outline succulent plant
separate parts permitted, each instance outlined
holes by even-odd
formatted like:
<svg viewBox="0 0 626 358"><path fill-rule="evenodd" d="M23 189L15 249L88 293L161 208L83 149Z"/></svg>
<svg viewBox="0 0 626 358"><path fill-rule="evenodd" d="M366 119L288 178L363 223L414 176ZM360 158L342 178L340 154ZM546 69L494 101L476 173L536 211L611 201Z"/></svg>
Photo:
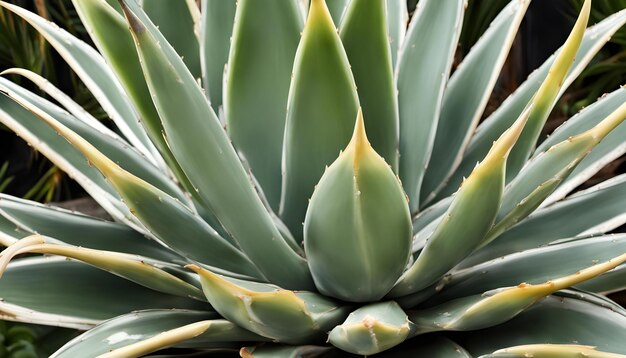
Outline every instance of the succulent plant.
<svg viewBox="0 0 626 358"><path fill-rule="evenodd" d="M463 22L465 0L421 0L409 21L404 1L366 0L276 0L196 1L144 1L73 0L77 10L98 51L27 10L1 1L0 5L33 25L74 69L120 130L108 129L44 79L22 68L5 71L31 80L57 102L47 100L7 80L0 78L0 120L75 179L115 219L114 223L4 195L0 196L0 243L7 247L0 256L0 318L86 330L57 351L53 357L135 357L166 349L159 356L231 355L238 352L244 357L300 357L364 355L442 357L568 357L572 356L617 357L626 355L626 310L599 294L626 288L626 234L605 234L626 221L626 176L617 177L584 191L569 193L625 150L626 89L615 90L576 115L538 145L540 131L559 97L626 19L626 9L587 29L590 4L587 0L566 43L482 123L478 123L530 1L511 0L456 69L451 69Z"/></svg>

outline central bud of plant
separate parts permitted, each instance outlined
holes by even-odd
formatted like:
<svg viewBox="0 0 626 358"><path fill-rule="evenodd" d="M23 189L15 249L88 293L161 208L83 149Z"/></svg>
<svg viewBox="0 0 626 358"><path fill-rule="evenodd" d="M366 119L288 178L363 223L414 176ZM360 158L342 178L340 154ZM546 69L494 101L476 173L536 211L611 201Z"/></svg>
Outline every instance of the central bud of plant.
<svg viewBox="0 0 626 358"><path fill-rule="evenodd" d="M387 163L374 151L367 139L362 114L359 110L352 140L336 161L325 171L311 198L304 224L304 243L306 253L315 284L321 293L347 301L362 302L379 300L389 292L406 267L411 251L411 220L407 200L399 181Z"/></svg>

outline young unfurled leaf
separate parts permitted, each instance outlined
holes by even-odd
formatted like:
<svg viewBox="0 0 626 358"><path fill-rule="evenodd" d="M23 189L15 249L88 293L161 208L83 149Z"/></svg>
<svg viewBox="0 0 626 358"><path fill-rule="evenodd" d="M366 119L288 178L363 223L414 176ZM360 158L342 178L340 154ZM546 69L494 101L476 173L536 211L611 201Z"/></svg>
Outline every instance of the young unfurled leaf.
<svg viewBox="0 0 626 358"><path fill-rule="evenodd" d="M372 148L366 137L362 114L359 112L352 140L345 150L323 175L313 194L305 219L304 238L305 250L316 286L321 293L348 301L363 302L377 300L387 294L404 269L410 254L411 225L407 202L398 180L388 165Z"/></svg>
<svg viewBox="0 0 626 358"><path fill-rule="evenodd" d="M302 228L308 201L326 166L330 165L349 141L359 103L355 83L345 51L324 0L313 0L294 62L294 71L290 89L284 142L282 195L280 209L280 215L298 241L302 241Z"/></svg>

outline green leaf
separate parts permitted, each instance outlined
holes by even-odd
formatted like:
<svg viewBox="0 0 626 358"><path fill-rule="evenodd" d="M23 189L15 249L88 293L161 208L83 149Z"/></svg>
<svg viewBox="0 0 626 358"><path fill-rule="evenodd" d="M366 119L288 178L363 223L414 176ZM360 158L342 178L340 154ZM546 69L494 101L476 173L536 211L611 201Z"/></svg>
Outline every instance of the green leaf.
<svg viewBox="0 0 626 358"><path fill-rule="evenodd" d="M179 296L203 300L202 292L195 286L164 270L176 271L178 266L156 261L143 256L125 254L116 252L97 250L61 244L51 244L46 242L52 241L38 235L32 235L19 241L5 249L0 256L0 276L2 276L7 264L17 255L32 253L56 255L78 260L126 279L156 291Z"/></svg>
<svg viewBox="0 0 626 358"><path fill-rule="evenodd" d="M626 148L623 144L623 139L626 132L626 125L621 124L610 133L586 156L552 195L544 201L544 206L560 199L591 177L607 164L624 154ZM536 149L535 156L546 150L553 145L568 138L569 136L576 135L589 129L596 125L626 101L626 88L621 88L608 95L604 96L595 103L588 107L561 126Z"/></svg>
<svg viewBox="0 0 626 358"><path fill-rule="evenodd" d="M491 227L496 217L504 188L505 172L507 157L527 121L529 111L527 110L518 119L495 143L486 157L474 170L455 195L450 206L426 243L419 256L413 264L402 276L390 294L391 297L404 296L418 291L434 283L444 274L455 266L472 252L481 242Z"/></svg>
<svg viewBox="0 0 626 358"><path fill-rule="evenodd" d="M231 342L257 340L261 338L236 326L228 321L219 319L216 314L211 312L180 310L144 310L123 315L107 321L73 339L58 350L52 357L57 358L88 357L94 357L122 347L146 340L163 332L196 322L207 320L212 320L209 328L202 334L190 340L176 345L194 345L200 342L204 344L204 347L217 346L222 347Z"/></svg>
<svg viewBox="0 0 626 358"><path fill-rule="evenodd" d="M398 59L400 48L401 48L405 39L407 30L407 24L409 20L409 16L406 1L402 0L387 0L386 3L387 21L389 40L389 44L391 52L392 65L395 70Z"/></svg>
<svg viewBox="0 0 626 358"><path fill-rule="evenodd" d="M151 97L135 49L132 36L121 12L121 7L119 13L104 0L73 0L74 5L83 23L90 32L90 36L108 63L110 68L114 72L140 117L141 122L152 142L158 149L170 168L189 192L194 193L185 176L172 154L162 134L163 130L162 124ZM114 37L116 41L109 41Z"/></svg>
<svg viewBox="0 0 626 358"><path fill-rule="evenodd" d="M155 25L158 26L159 30L182 58L188 69L193 74L194 78L201 78L198 34L195 33L194 22L190 6L195 6L195 2L185 1L155 0L142 1L142 7ZM196 6L196 11L199 11Z"/></svg>
<svg viewBox="0 0 626 358"><path fill-rule="evenodd" d="M30 235L30 232L25 232L19 229L14 223L7 219L2 215L0 215L0 245L4 246L8 246L16 242L20 239Z"/></svg>
<svg viewBox="0 0 626 358"><path fill-rule="evenodd" d="M127 20L131 27L144 72L157 109L162 119L166 137L171 149L200 196L222 224L238 243L242 250L255 264L266 278L280 285L291 288L303 288L312 287L312 280L305 260L292 250L279 233L266 209L254 189L251 181L223 129L201 90L180 58L142 11L135 2L122 3ZM187 113L182 118L179 113ZM278 260L282 265L275 265Z"/></svg>
<svg viewBox="0 0 626 358"><path fill-rule="evenodd" d="M275 341L291 344L311 343L322 340L330 329L345 319L349 312L348 307L343 307L331 300L316 293L283 290L271 285L233 279L227 279L194 265L186 266L199 274L204 292L211 305L224 317L230 321L246 329Z"/></svg>
<svg viewBox="0 0 626 358"><path fill-rule="evenodd" d="M44 123L35 115L27 110L4 94L0 94L0 121L32 145L35 149L43 154L57 166L78 182L85 190L93 198L115 219L141 231L143 227L133 220L129 210L120 200L119 194L105 180L96 168L90 167L84 156L63 138L59 136L56 132ZM0 82L7 81L0 77Z"/></svg>
<svg viewBox="0 0 626 358"><path fill-rule="evenodd" d="M488 329L465 333L452 336L474 356L491 353L497 350L517 345L534 344L580 344L594 345L598 350L626 354L626 343L623 338L623 333L626 328L626 316L612 309L578 299L552 296L545 299L510 321Z"/></svg>
<svg viewBox="0 0 626 358"><path fill-rule="evenodd" d="M84 138L119 165L128 171L148 182L184 203L189 204L186 196L170 178L163 174L161 170L153 164L146 160L145 156L138 152L125 141L106 128L95 127L89 124L80 121L52 103L17 85L4 79L0 79L0 91L5 92L8 96L27 109L35 114L39 111L43 111Z"/></svg>
<svg viewBox="0 0 626 358"><path fill-rule="evenodd" d="M102 250L123 252L145 256L164 261L183 261L183 257L165 247L133 230L124 225L118 224L56 208L0 194L0 215L11 222L15 230L16 225L24 233L38 234L55 238L68 244Z"/></svg>
<svg viewBox="0 0 626 358"><path fill-rule="evenodd" d="M593 358L619 358L624 356L619 354L597 351L594 346L586 346L574 344L565 344L561 345L549 344L532 344L530 345L524 345L506 348L498 350L494 353L481 356L481 358L512 358L519 357L517 358L530 357L565 358L577 356Z"/></svg>
<svg viewBox="0 0 626 358"><path fill-rule="evenodd" d="M423 2L413 16L407 35L400 52L397 68L397 77L400 123L400 167L399 174L408 197L412 213L418 211L420 200L420 190L428 162L432 151L444 93L460 34L465 2L461 0L446 1L428 0ZM440 165L437 161L431 165Z"/></svg>
<svg viewBox="0 0 626 358"><path fill-rule="evenodd" d="M354 80L350 70L348 60L327 8L323 0L312 0L309 15L297 52L294 67L294 77L291 84L285 135L283 163L284 172L280 214L283 220L297 239L302 241L302 226L308 201L326 166L332 163L339 153L349 142L359 103Z"/></svg>
<svg viewBox="0 0 626 358"><path fill-rule="evenodd" d="M367 305L362 307L351 313L345 321L333 329L329 334L328 341L335 346L345 351L356 354L363 355L372 355L389 349L404 342L408 337L413 327L406 314L398 304L392 301Z"/></svg>
<svg viewBox="0 0 626 358"><path fill-rule="evenodd" d="M543 284L531 284L521 283L516 286L496 289L477 295L468 296L452 300L430 308L409 312L409 318L416 326L416 335L436 331L461 331L476 330L491 327L505 322L509 320L544 298L556 292L597 276L614 268L626 261L626 253L602 263L591 266L564 277L553 278Z"/></svg>
<svg viewBox="0 0 626 358"><path fill-rule="evenodd" d="M564 200L537 211L501 235L494 241L465 260L462 265L466 267L512 253L543 246L555 241L578 236L585 236L602 234L612 230L626 222L626 211L623 204L626 199L626 176L621 175L573 195Z"/></svg>
<svg viewBox="0 0 626 358"><path fill-rule="evenodd" d="M547 76L550 68L555 61L556 55L553 55L538 69L491 115L479 126L466 151L462 162L449 180L445 188L440 191L437 198L442 198L454 192L460 184L463 177L469 174L475 165L488 151L492 143L514 120L526 107ZM578 76L595 55L610 38L626 21L626 9L610 17L586 30L574 63L561 88L561 95Z"/></svg>
<svg viewBox="0 0 626 358"><path fill-rule="evenodd" d="M451 273L450 276L440 282L437 288L438 293L432 300L439 302L470 295L479 294L496 288L516 285L522 282L530 284L536 284L544 282L560 277L573 274L586 267L612 259L616 254L626 252L626 235L610 235L599 237L573 240L511 254L503 257Z"/></svg>
<svg viewBox="0 0 626 358"><path fill-rule="evenodd" d="M13 261L8 267L0 282L0 288L3 300L0 304L0 317L3 319L81 329L89 329L103 320L135 310L144 309L169 309L173 308L210 309L208 304L187 298L159 293L87 265L62 258L27 258ZM80 282L97 282L97 285L84 285ZM119 298L123 291L123 299Z"/></svg>
<svg viewBox="0 0 626 358"><path fill-rule="evenodd" d="M568 38L556 57L547 76L531 102L533 107L531 111L528 123L521 135L519 140L511 151L510 160L507 165L507 183L517 175L532 153L550 112L555 104L563 84L563 82L573 64L578 51L580 47L589 18L591 4L591 0L586 0L575 24Z"/></svg>
<svg viewBox="0 0 626 358"><path fill-rule="evenodd" d="M35 28L59 53L92 93L127 139L141 152L148 158L154 161L156 152L143 129L139 123L139 119L118 81L99 53L89 45L76 38L64 30L44 19L20 7L4 2L0 2L0 6L14 13L22 18Z"/></svg>
<svg viewBox="0 0 626 358"><path fill-rule="evenodd" d="M241 357L246 358L292 358L315 357L322 355L332 349L330 347L306 345L302 346L269 345L261 345L263 346L247 347L242 348L240 352Z"/></svg>
<svg viewBox="0 0 626 358"><path fill-rule="evenodd" d="M209 98L215 112L218 113L222 105L223 77L228 59L229 55L230 44L233 28L237 2L232 0L202 0L202 12L200 47L200 56L202 73L203 85L207 98Z"/></svg>
<svg viewBox="0 0 626 358"><path fill-rule="evenodd" d="M288 94L295 54L303 24L301 17L299 5L296 0L261 1L251 0L241 0L238 5L227 73L225 103L226 122L229 134L236 148L246 158L272 209L277 210L280 200L282 175L281 167L284 132Z"/></svg>
<svg viewBox="0 0 626 358"><path fill-rule="evenodd" d="M569 174L576 166L597 144L626 119L626 104L623 104L592 128L555 145L544 152L536 156L521 170L519 174L506 188L498 216L498 220L502 219L540 186L553 179L561 180ZM550 193L549 191L542 194L545 199Z"/></svg>
<svg viewBox="0 0 626 358"><path fill-rule="evenodd" d="M139 219L153 235L178 252L185 256L211 266L242 274L256 276L257 272L256 267L234 246L217 234L217 232L181 202L143 180L126 171L103 154L83 138L52 117L43 112L37 114L43 121L63 136L86 156L90 163L100 170L125 201L133 215Z"/></svg>
<svg viewBox="0 0 626 358"><path fill-rule="evenodd" d="M352 140L336 161L324 173L311 198L304 226L304 243L309 265L317 288L322 294L353 302L369 302L378 300L387 294L404 270L410 254L411 234L411 224L407 203L401 185L388 165L372 148L366 136L362 113L359 112Z"/></svg>
<svg viewBox="0 0 626 358"><path fill-rule="evenodd" d="M420 205L425 204L432 199L434 194L439 191L447 179L460 163L464 151L478 123L510 49L522 19L530 2L514 0L502 10L456 70L446 87L431 156L421 191Z"/></svg>
<svg viewBox="0 0 626 358"><path fill-rule="evenodd" d="M344 46L358 90L359 99L361 103L366 126L371 134L369 138L373 147L391 166L397 173L399 136L398 129L398 101L393 74L392 60L390 52L385 0L351 0L341 24L340 32L341 40Z"/></svg>

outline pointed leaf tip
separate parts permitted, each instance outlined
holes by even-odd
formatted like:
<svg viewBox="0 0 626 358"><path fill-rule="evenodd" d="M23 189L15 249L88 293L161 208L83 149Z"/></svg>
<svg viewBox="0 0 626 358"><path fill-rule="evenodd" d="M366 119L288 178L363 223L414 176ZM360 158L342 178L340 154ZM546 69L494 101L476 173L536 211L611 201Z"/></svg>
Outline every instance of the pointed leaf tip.
<svg viewBox="0 0 626 358"><path fill-rule="evenodd" d="M132 31L136 34L140 34L146 31L145 26L141 22L134 14L127 5L125 0L118 0L130 27Z"/></svg>
<svg viewBox="0 0 626 358"><path fill-rule="evenodd" d="M358 167L358 163L360 158L371 146L369 141L367 137L363 115L361 107L359 108L355 124L353 135L350 143L347 148L353 147L354 151L354 164L355 168Z"/></svg>

